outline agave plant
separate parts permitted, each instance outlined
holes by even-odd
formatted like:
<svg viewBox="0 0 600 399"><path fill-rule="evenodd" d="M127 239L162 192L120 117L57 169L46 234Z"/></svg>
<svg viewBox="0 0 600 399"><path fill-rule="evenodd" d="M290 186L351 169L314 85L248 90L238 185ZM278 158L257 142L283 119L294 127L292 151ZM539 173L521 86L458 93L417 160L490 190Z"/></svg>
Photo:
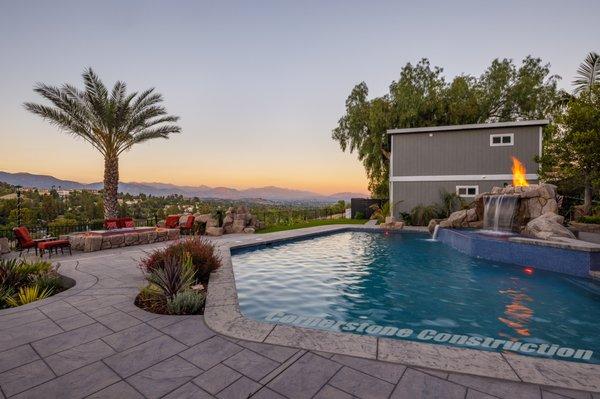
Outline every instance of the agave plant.
<svg viewBox="0 0 600 399"><path fill-rule="evenodd" d="M170 257L164 260L164 266L161 268L157 268L148 273L146 277L149 282L160 288L168 300L172 300L179 292L190 287L195 281L195 270L194 270L191 257L186 253L183 257L175 256Z"/></svg>
<svg viewBox="0 0 600 399"><path fill-rule="evenodd" d="M53 290L50 286L42 290L41 291L37 285L32 285L34 286L20 287L19 291L15 297L8 297L6 301L8 305L14 307L26 304L39 300L46 298L52 295Z"/></svg>
<svg viewBox="0 0 600 399"><path fill-rule="evenodd" d="M191 290L185 290L178 293L171 299L167 300L167 309L170 314L178 315L193 314L197 314L204 304L205 298L202 293Z"/></svg>
<svg viewBox="0 0 600 399"><path fill-rule="evenodd" d="M573 84L575 87L574 92L577 94L590 89L595 84L600 83L600 55L594 52L590 52L584 61L577 70L577 74Z"/></svg>
<svg viewBox="0 0 600 399"><path fill-rule="evenodd" d="M27 110L42 117L63 130L88 142L104 156L104 208L105 218L114 218L118 216L118 205L117 201L119 172L119 156L129 150L133 145L157 138L168 138L170 134L180 132L181 128L173 123L177 121L179 117L168 115L165 108L161 106L162 96L151 89L138 93L126 94L126 83L118 81L110 92L92 69L88 68L83 74L85 89L81 91L68 83L58 87L41 84L37 85L33 90L52 103L54 107L29 102L24 104Z"/></svg>

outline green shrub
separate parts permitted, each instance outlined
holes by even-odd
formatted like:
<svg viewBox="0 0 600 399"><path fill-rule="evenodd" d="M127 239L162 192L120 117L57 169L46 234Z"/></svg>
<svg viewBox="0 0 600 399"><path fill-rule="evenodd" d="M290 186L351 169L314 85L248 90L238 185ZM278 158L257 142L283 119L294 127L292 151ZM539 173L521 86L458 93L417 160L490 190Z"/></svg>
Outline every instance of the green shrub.
<svg viewBox="0 0 600 399"><path fill-rule="evenodd" d="M37 285L33 285L20 288L16 296L7 297L6 301L9 306L14 307L26 304L49 297L53 292L52 288L41 289Z"/></svg>
<svg viewBox="0 0 600 399"><path fill-rule="evenodd" d="M412 224L418 226L426 226L432 218L433 219L438 218L439 214L439 210L438 210L437 206L433 205L426 206L422 205L418 205L411 210L410 219Z"/></svg>
<svg viewBox="0 0 600 399"><path fill-rule="evenodd" d="M581 216L578 220L578 222L584 223L595 224L600 224L600 215L595 215L597 216Z"/></svg>
<svg viewBox="0 0 600 399"><path fill-rule="evenodd" d="M204 294L191 290L185 290L176 294L172 299L168 299L166 307L169 314L178 315L182 315L197 314L201 309L204 304L205 299Z"/></svg>
<svg viewBox="0 0 600 399"><path fill-rule="evenodd" d="M365 214L362 212L359 211L355 213L354 219L365 219Z"/></svg>
<svg viewBox="0 0 600 399"><path fill-rule="evenodd" d="M41 299L60 291L63 289L58 271L58 266L54 267L50 262L38 260L34 261L28 261L21 259L12 259L10 260L0 260L0 308L4 308L8 306L17 306Z"/></svg>
<svg viewBox="0 0 600 399"><path fill-rule="evenodd" d="M155 313L163 314L167 313L166 308L167 300L159 288L152 285L143 288L138 295L135 300L135 304L139 307L148 311Z"/></svg>
<svg viewBox="0 0 600 399"><path fill-rule="evenodd" d="M186 254L190 256L195 273L195 279L200 282L206 283L211 272L220 267L220 260L215 253L214 246L210 243L200 238L196 237L187 239L171 245L164 249L155 251L141 261L141 266L145 271L149 273L158 268L163 268L166 260L175 257L184 258Z"/></svg>
<svg viewBox="0 0 600 399"><path fill-rule="evenodd" d="M195 282L195 272L192 263L191 257L188 255L182 257L175 255L163 260L163 267L158 267L148 273L146 277L148 281L158 287L168 300L173 299L175 295L181 291L190 287Z"/></svg>

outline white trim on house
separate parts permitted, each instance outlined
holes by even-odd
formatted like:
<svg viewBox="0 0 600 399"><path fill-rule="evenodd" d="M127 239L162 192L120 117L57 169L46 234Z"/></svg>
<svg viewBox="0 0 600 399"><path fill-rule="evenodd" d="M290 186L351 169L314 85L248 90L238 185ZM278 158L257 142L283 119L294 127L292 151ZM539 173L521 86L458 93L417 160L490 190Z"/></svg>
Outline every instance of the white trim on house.
<svg viewBox="0 0 600 399"><path fill-rule="evenodd" d="M454 125L444 126L439 126L415 128L411 128L391 129L387 130L387 134L416 133L432 132L477 129L503 128L510 127L533 126L541 125L542 126L549 124L549 120L545 119L543 120L532 120L508 122L485 123L477 124Z"/></svg>
<svg viewBox="0 0 600 399"><path fill-rule="evenodd" d="M390 139L390 151L389 174L389 183L388 185L389 201L390 217L395 215L394 203L393 198L393 182L392 178L393 174L393 162L395 157L393 156L394 152L394 139L393 135Z"/></svg>
<svg viewBox="0 0 600 399"><path fill-rule="evenodd" d="M498 133L496 134L490 134L490 146L514 146L514 133ZM495 143L493 142L494 138L500 138L500 143ZM505 136L506 137L510 137L510 142L506 143L504 141Z"/></svg>
<svg viewBox="0 0 600 399"><path fill-rule="evenodd" d="M389 179L394 182L421 182L430 181L428 182L437 181L480 181L487 180L491 181L512 180L512 174L492 174L488 175L440 175L418 176L393 176ZM539 178L538 174L526 174L525 178L529 180L538 180Z"/></svg>
<svg viewBox="0 0 600 399"><path fill-rule="evenodd" d="M539 128L539 155L540 159L542 157L543 147L543 129L541 125Z"/></svg>
<svg viewBox="0 0 600 399"><path fill-rule="evenodd" d="M460 196L461 197L474 197L478 195L479 193L479 185L457 185L456 188L456 195ZM468 190L474 188L476 193L472 194L468 194ZM465 189L466 191L465 190L466 193L461 195L459 192L460 189Z"/></svg>

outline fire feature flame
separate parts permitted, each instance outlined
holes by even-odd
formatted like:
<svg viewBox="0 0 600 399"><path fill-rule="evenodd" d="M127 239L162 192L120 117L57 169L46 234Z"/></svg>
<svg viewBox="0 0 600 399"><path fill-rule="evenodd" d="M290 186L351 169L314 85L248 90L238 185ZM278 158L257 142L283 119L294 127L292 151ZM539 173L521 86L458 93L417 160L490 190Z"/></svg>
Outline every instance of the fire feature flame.
<svg viewBox="0 0 600 399"><path fill-rule="evenodd" d="M512 158L513 164L512 166L513 184L514 187L519 187L530 186L525 177L526 173L526 168L517 158L513 156Z"/></svg>

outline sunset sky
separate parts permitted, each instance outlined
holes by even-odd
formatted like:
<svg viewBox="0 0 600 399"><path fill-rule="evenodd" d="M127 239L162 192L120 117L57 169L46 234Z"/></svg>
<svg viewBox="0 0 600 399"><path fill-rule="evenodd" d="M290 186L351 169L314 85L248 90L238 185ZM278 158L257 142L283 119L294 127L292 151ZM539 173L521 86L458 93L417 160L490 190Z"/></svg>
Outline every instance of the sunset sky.
<svg viewBox="0 0 600 399"><path fill-rule="evenodd" d="M102 181L103 165L101 157L89 144L71 137L23 109L24 101L42 101L31 89L36 82L59 84L69 82L81 87L81 72L90 65L110 87L117 80L124 80L131 91L155 87L164 95L167 111L180 116L183 133L168 140L152 141L138 146L121 158L121 180L244 188L271 185L330 193L344 191L367 192L363 168L354 154L343 153L331 138L331 131L344 111L344 102L352 87L364 79L374 96L383 95L404 64L427 56L433 64L443 66L448 78L461 73L480 74L496 56L520 60L530 53L552 64L552 72L563 76L561 87L568 88L577 67L589 51L598 49L600 1L394 1L387 2L369 1L74 1L0 1L0 171L46 174L84 182Z"/></svg>

